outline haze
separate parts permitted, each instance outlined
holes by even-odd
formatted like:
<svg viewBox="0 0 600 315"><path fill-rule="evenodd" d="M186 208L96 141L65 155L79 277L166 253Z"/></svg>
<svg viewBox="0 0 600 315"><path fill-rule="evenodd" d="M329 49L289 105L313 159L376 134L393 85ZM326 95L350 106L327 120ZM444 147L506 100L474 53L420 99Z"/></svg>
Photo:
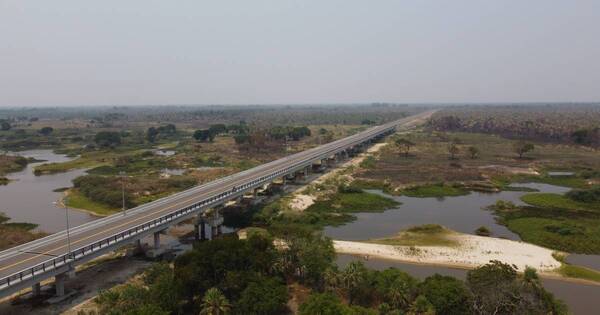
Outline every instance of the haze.
<svg viewBox="0 0 600 315"><path fill-rule="evenodd" d="M512 102L552 101L600 101L600 35L600 1L228 1L14 1L0 0L0 106L184 104L352 103L381 101L392 102Z"/></svg>

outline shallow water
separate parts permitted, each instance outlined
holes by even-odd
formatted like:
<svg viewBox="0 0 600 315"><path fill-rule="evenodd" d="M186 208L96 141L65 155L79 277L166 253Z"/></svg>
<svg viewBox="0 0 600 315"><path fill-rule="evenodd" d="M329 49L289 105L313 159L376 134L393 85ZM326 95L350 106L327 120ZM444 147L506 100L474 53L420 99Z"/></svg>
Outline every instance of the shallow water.
<svg viewBox="0 0 600 315"><path fill-rule="evenodd" d="M31 163L22 171L8 174L7 177L11 180L8 185L0 186L0 212L4 213L11 218L11 222L25 222L38 224L38 230L51 233L66 229L65 210L57 207L52 203L60 200L62 192L53 192L55 189L72 186L73 179L84 174L85 170L75 170L63 173L35 176L32 171L36 165L52 162L64 162L70 160L67 156L54 153L50 150L30 150L9 154L16 154L27 157L31 157L46 161L37 163ZM69 211L70 226L76 226L93 220L97 217L77 211Z"/></svg>
<svg viewBox="0 0 600 315"><path fill-rule="evenodd" d="M514 191L504 191L497 193L484 193L474 192L464 196L437 198L421 198L401 196L397 197L373 191L403 203L396 208L380 213L356 213L357 220L345 225L336 227L325 227L324 234L335 239L348 240L363 240L391 236L406 228L417 225L436 223L460 232L473 234L478 227L485 226L492 231L492 236L515 240L519 240L519 236L510 231L506 227L496 223L493 213L484 209L499 200L511 201L516 204L524 204L519 198L528 192ZM568 188L546 184L528 183L517 185L521 187L535 188L541 192L556 193L568 192Z"/></svg>
<svg viewBox="0 0 600 315"><path fill-rule="evenodd" d="M543 285L547 290L551 292L558 298L564 301L568 306L570 311L574 314L578 315L597 314L597 301L600 296L600 286L596 285L587 285L556 280L546 279L542 279ZM389 260L377 259L364 260L351 255L337 255L337 263L341 268L354 260L361 260L367 267L378 270L382 270L390 267L394 267L404 271L415 277L422 279L437 273L442 275L451 276L464 280L468 271L461 269L457 269L446 267L421 265L407 264Z"/></svg>

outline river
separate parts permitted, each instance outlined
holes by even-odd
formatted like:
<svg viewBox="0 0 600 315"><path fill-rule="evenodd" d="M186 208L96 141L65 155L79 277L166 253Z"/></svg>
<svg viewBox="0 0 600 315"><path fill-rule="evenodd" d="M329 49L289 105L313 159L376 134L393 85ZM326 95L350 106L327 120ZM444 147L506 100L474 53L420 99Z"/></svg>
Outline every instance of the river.
<svg viewBox="0 0 600 315"><path fill-rule="evenodd" d="M574 314L579 315L598 314L597 310L598 300L600 296L600 286L594 285L587 285L551 279L542 279L543 285L547 290L551 292L558 298L564 301L568 306L570 311ZM349 255L341 254L336 256L338 265L342 267L354 260L361 260L367 267L378 270L394 267L404 271L415 277L422 279L437 273L438 274L455 277L462 280L466 279L467 270L445 267L424 265L408 264L390 260L378 259L369 259L368 261Z"/></svg>
<svg viewBox="0 0 600 315"><path fill-rule="evenodd" d="M516 204L524 204L519 198L528 192L514 191L504 191L497 193L483 193L473 192L468 195L463 196L439 198L419 198L402 196L398 197L385 194L379 191L371 191L403 203L396 208L380 213L356 213L357 220L342 226L333 227L329 226L324 229L324 234L334 239L343 240L364 240L394 235L400 231L411 226L433 223L440 224L460 232L472 234L479 226L486 226L491 230L493 236L516 240L520 240L519 236L496 222L492 212L484 209L488 206L493 204L498 200L512 201ZM600 296L600 286L580 284L557 280L543 279L544 287L568 304L570 310L576 314L593 314L597 306L597 300ZM416 277L422 278L437 273L453 276L464 279L466 274L465 270L436 266L416 265L387 260L372 258L364 264L375 269L381 269L389 267L396 267L405 271ZM600 270L600 255L570 255L567 260L572 263ZM528 183L517 186L537 189L541 192L556 193L566 193L568 188L546 184ZM338 264L343 265L353 259L360 259L349 255L338 255Z"/></svg>
<svg viewBox="0 0 600 315"><path fill-rule="evenodd" d="M71 159L64 155L54 153L50 150L30 150L8 154L16 154L26 157L32 157L39 160L44 160L44 162L29 163L23 171L10 173L6 177L12 180L6 185L0 186L0 212L4 213L11 218L11 222L25 222L38 224L38 230L48 233L52 233L66 229L65 210L53 204L61 198L62 193L52 191L59 188L71 187L73 179L84 174L85 170L75 170L56 174L35 176L33 172L34 167L43 163L67 161ZM97 218L89 214L77 211L69 211L70 226L76 226L93 220Z"/></svg>

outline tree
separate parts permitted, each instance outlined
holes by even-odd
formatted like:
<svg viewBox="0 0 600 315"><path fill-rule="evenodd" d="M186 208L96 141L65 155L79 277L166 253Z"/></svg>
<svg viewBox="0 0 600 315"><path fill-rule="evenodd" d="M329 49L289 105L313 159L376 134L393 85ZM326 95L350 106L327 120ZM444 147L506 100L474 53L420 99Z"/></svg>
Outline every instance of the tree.
<svg viewBox="0 0 600 315"><path fill-rule="evenodd" d="M283 273L290 277L295 277L304 283L307 283L321 289L324 284L324 275L326 270L330 268L335 258L335 252L331 240L320 235L301 235L291 234L282 237L287 244L287 248L280 253L278 265Z"/></svg>
<svg viewBox="0 0 600 315"><path fill-rule="evenodd" d="M260 314L265 315L276 314L280 314L284 312L288 299L288 293L286 285L275 278L271 277L267 277L251 283L243 290L236 306L236 311L242 314Z"/></svg>
<svg viewBox="0 0 600 315"><path fill-rule="evenodd" d="M344 289L346 293L348 298L349 304L352 304L358 296L362 287L365 283L367 278L368 271L362 262L358 261L354 261L349 263L340 275L340 280L342 288Z"/></svg>
<svg viewBox="0 0 600 315"><path fill-rule="evenodd" d="M39 133L45 136L46 136L50 135L53 131L53 128L51 127L44 127L39 130Z"/></svg>
<svg viewBox="0 0 600 315"><path fill-rule="evenodd" d="M519 301L518 287L516 282L517 274L515 267L498 261L491 261L491 262L467 273L467 284L474 296L473 303L473 308L476 314L511 314L516 313L516 306Z"/></svg>
<svg viewBox="0 0 600 315"><path fill-rule="evenodd" d="M149 127L146 133L146 138L150 143L154 143L156 139L159 134L159 130L154 127Z"/></svg>
<svg viewBox="0 0 600 315"><path fill-rule="evenodd" d="M440 314L454 314L458 315L463 314L471 314L470 309L472 301L472 296L470 292L463 282L452 277L436 274L425 279L419 286L420 291L435 308L436 312Z"/></svg>
<svg viewBox="0 0 600 315"><path fill-rule="evenodd" d="M389 268L377 273L376 272L374 282L375 290L380 297L384 299L394 309L406 308L410 303L415 294L417 284L417 280L412 277L408 274L395 268Z"/></svg>
<svg viewBox="0 0 600 315"><path fill-rule="evenodd" d="M473 146L469 146L468 149L469 154L471 158L472 159L476 159L478 157L479 153L479 149L477 147Z"/></svg>
<svg viewBox="0 0 600 315"><path fill-rule="evenodd" d="M231 307L226 297L216 288L211 288L207 290L202 300L201 310L200 314L218 315L223 314L227 314Z"/></svg>
<svg viewBox="0 0 600 315"><path fill-rule="evenodd" d="M199 130L196 130L193 135L194 139L195 139L200 142L206 142L207 140L212 142L214 138L214 137L208 129L203 129Z"/></svg>
<svg viewBox="0 0 600 315"><path fill-rule="evenodd" d="M299 310L299 315L335 315L342 314L344 310L344 306L341 302L338 297L333 294L329 293L312 293L304 303L300 305Z"/></svg>
<svg viewBox="0 0 600 315"><path fill-rule="evenodd" d="M223 133L227 132L227 128L226 125L222 124L214 124L209 127L209 132L215 136L220 134Z"/></svg>
<svg viewBox="0 0 600 315"><path fill-rule="evenodd" d="M10 130L12 126L11 125L8 121L0 121L0 130L5 131L6 131Z"/></svg>
<svg viewBox="0 0 600 315"><path fill-rule="evenodd" d="M456 159L456 154L457 156L460 152L460 150L458 146L455 142L451 142L448 146L448 148L447 148L450 155L451 155L450 158L452 160Z"/></svg>
<svg viewBox="0 0 600 315"><path fill-rule="evenodd" d="M398 138L400 139L396 139L395 143L404 153L405 157L408 157L409 151L411 147L415 145L416 144L407 139L403 138Z"/></svg>
<svg viewBox="0 0 600 315"><path fill-rule="evenodd" d="M121 144L121 136L119 132L107 131L101 131L95 135L94 141L100 146L105 147L113 147L117 145Z"/></svg>
<svg viewBox="0 0 600 315"><path fill-rule="evenodd" d="M521 141L514 143L513 148L514 152L518 154L519 155L519 159L522 159L524 154L531 151L535 148L534 144L522 141Z"/></svg>

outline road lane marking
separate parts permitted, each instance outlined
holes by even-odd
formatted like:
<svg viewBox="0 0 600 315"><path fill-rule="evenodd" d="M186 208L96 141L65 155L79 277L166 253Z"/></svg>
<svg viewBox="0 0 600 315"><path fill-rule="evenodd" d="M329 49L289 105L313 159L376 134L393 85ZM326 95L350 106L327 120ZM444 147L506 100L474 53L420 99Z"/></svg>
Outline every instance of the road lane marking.
<svg viewBox="0 0 600 315"><path fill-rule="evenodd" d="M156 211L120 224L101 231L76 240L70 244L76 244L84 241L99 235L122 227L145 218L156 215L193 200L198 197L192 197L176 203L169 206L165 208L160 209ZM69 245L65 244L58 247L53 248L43 252L37 255L6 266L1 267L0 270L1 271L11 268L40 257L45 255L49 255L49 253L66 247ZM414 120L402 122L397 124L406 124L415 121ZM216 190L212 190L202 193L204 194L210 194ZM237 183L239 180L232 183L233 184ZM339 145L343 144L343 142L340 142ZM303 155L301 155L296 158L299 158Z"/></svg>

